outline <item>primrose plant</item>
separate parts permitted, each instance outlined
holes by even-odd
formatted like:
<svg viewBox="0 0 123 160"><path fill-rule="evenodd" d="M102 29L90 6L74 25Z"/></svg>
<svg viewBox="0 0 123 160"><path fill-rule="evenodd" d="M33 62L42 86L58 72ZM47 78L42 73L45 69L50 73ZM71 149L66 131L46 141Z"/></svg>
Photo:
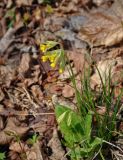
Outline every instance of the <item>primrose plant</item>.
<svg viewBox="0 0 123 160"><path fill-rule="evenodd" d="M113 92L111 88L111 77L109 72L108 85L103 82L100 72L96 66L98 72L102 83L102 87L98 93L98 98L96 98L95 94L92 90L90 86L90 71L88 74L84 74L84 78L82 79L81 84L82 91L78 90L77 88L75 75L74 75L71 64L65 53L63 49L59 43L54 41L46 41L45 43L40 45L40 50L42 51L43 55L41 58L43 62L49 61L52 68L58 67L61 74L64 70L67 62L69 66L68 69L75 93L76 103L77 101L76 111L73 111L70 107L57 104L55 107L55 111L56 117L59 127L64 139L63 143L69 150L67 154L72 160L80 160L84 159L88 160L95 159L98 155L98 158L104 160L103 147L103 143L111 144L110 142L113 136L113 134L116 130L116 117L120 103L121 93L115 102L114 107L114 112L110 115L110 109L112 108L113 98ZM96 106L106 106L106 112L104 116L100 116L96 110ZM94 121L95 118L95 123Z"/></svg>

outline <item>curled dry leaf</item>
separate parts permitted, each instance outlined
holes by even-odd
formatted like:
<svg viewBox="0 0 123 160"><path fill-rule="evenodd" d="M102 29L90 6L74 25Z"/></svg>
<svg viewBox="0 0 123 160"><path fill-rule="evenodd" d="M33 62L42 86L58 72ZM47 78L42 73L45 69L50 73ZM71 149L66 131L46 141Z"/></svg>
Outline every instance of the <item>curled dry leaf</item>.
<svg viewBox="0 0 123 160"><path fill-rule="evenodd" d="M42 93L41 89L39 85L34 85L31 87L31 91L33 95L37 102L43 99L43 91Z"/></svg>
<svg viewBox="0 0 123 160"><path fill-rule="evenodd" d="M62 90L62 86L61 86L57 84L52 84L50 83L44 86L44 87L47 93L47 94L52 95L52 94L61 95Z"/></svg>
<svg viewBox="0 0 123 160"><path fill-rule="evenodd" d="M73 97L75 92L73 87L69 85L65 85L63 88L62 93L63 96L67 98Z"/></svg>
<svg viewBox="0 0 123 160"><path fill-rule="evenodd" d="M10 85L12 80L15 79L16 72L16 68L14 64L12 65L0 66L0 84L10 87L8 86Z"/></svg>
<svg viewBox="0 0 123 160"><path fill-rule="evenodd" d="M25 144L21 142L14 142L10 144L9 149L14 152L20 153L27 152L25 151L29 150L28 146Z"/></svg>
<svg viewBox="0 0 123 160"><path fill-rule="evenodd" d="M121 84L117 86L116 86L114 90L114 97L117 98L118 98L121 93L122 93L123 85ZM121 98L122 100L123 98L123 94Z"/></svg>
<svg viewBox="0 0 123 160"><path fill-rule="evenodd" d="M30 150L26 152L27 158L27 160L43 160L42 154L41 151L40 147L41 148L39 141L37 141L31 148Z"/></svg>
<svg viewBox="0 0 123 160"><path fill-rule="evenodd" d="M14 38L14 34L16 30L12 28L10 28L6 33L2 39L0 41L0 53L1 57L3 54L12 42L13 42Z"/></svg>
<svg viewBox="0 0 123 160"><path fill-rule="evenodd" d="M106 107L104 106L97 106L96 112L100 115L105 115L106 111Z"/></svg>
<svg viewBox="0 0 123 160"><path fill-rule="evenodd" d="M30 62L31 60L29 53L26 53L22 55L21 61L18 69L19 73L20 74L24 74L27 70L28 72Z"/></svg>
<svg viewBox="0 0 123 160"><path fill-rule="evenodd" d="M80 51L75 50L70 52L68 52L68 56L69 60L72 60L74 64L75 68L77 72L77 73L81 71L82 74L89 66L89 63L88 65L89 59L88 59L88 63L85 55L86 51L84 49Z"/></svg>
<svg viewBox="0 0 123 160"><path fill-rule="evenodd" d="M71 109L75 111L76 107L76 104L74 103L70 100L62 97L58 97L57 95L53 95L52 97L52 101L54 105L60 104L66 106Z"/></svg>
<svg viewBox="0 0 123 160"><path fill-rule="evenodd" d="M111 71L111 76L113 84L116 84L122 82L122 73L123 63L123 59L120 57L118 57L114 59L108 59L99 61L97 65L97 67L99 71L102 78L103 82L105 82L109 76L109 72ZM95 70L95 75L94 73L91 77L91 83L92 81L91 85L93 89L97 84L97 86L101 84L101 82L99 74L97 70Z"/></svg>
<svg viewBox="0 0 123 160"><path fill-rule="evenodd" d="M20 156L19 156L17 152L9 151L8 158L10 158L12 160L22 160Z"/></svg>
<svg viewBox="0 0 123 160"><path fill-rule="evenodd" d="M90 19L89 19L87 24L81 28L81 30L79 34L79 37L83 40L84 40L90 44L94 46L98 46L102 45L107 46L111 46L120 43L123 39L123 28L121 23L118 17L114 16L112 13L108 14L104 12L98 12L91 15L90 14Z"/></svg>
<svg viewBox="0 0 123 160"><path fill-rule="evenodd" d="M33 0L16 0L16 5L20 7L23 5L27 5L27 6L32 4Z"/></svg>
<svg viewBox="0 0 123 160"><path fill-rule="evenodd" d="M31 128L35 130L35 132L38 132L40 136L41 134L41 137L46 130L47 128L47 126L44 121L39 120L41 121L40 122L36 123L31 126Z"/></svg>
<svg viewBox="0 0 123 160"><path fill-rule="evenodd" d="M66 160L65 156L64 158L65 152L62 147L61 144L60 140L59 139L58 134L56 129L54 129L53 133L53 137L51 139L48 144L49 147L52 148L52 152L53 152L51 156L50 157L49 156L50 160L62 160L60 159L65 160Z"/></svg>
<svg viewBox="0 0 123 160"><path fill-rule="evenodd" d="M59 10L63 12L64 13L73 13L78 11L76 4L74 1L70 1L67 5L67 6L60 5Z"/></svg>
<svg viewBox="0 0 123 160"><path fill-rule="evenodd" d="M3 119L0 115L0 129L1 131L4 127ZM1 104L0 107L2 107Z"/></svg>
<svg viewBox="0 0 123 160"><path fill-rule="evenodd" d="M0 89L0 101L2 101L3 100L5 96L1 88Z"/></svg>
<svg viewBox="0 0 123 160"><path fill-rule="evenodd" d="M123 39L123 27L121 24L120 26L111 30L107 35L103 43L104 43L105 46L110 46L120 43Z"/></svg>
<svg viewBox="0 0 123 160"><path fill-rule="evenodd" d="M106 0L93 0L93 3L98 6L102 5L105 1Z"/></svg>
<svg viewBox="0 0 123 160"><path fill-rule="evenodd" d="M40 65L36 65L31 69L33 70L31 74L31 77L30 78L26 78L24 81L24 83L26 86L30 86L30 85L38 83L41 84L41 80L40 71Z"/></svg>
<svg viewBox="0 0 123 160"><path fill-rule="evenodd" d="M14 133L19 136L21 137L25 135L25 134L29 129L29 127L24 127L16 126L17 122L15 119L16 118L11 118L13 117L7 119L7 124L5 128L6 129L3 129L0 133L0 138L1 136L0 141L0 143L1 145L8 144L13 138L14 137L7 134L9 132L10 134L10 132Z"/></svg>

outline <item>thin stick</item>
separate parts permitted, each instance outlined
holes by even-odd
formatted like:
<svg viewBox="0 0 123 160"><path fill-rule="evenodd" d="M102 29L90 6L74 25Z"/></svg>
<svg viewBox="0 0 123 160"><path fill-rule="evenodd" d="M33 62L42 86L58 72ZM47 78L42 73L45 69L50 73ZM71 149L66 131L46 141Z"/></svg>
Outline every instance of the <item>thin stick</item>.
<svg viewBox="0 0 123 160"><path fill-rule="evenodd" d="M36 115L54 115L56 113L52 112L50 113L34 113L35 116ZM22 116L33 115L33 114L28 114L24 113L26 114L16 114L14 115Z"/></svg>
<svg viewBox="0 0 123 160"><path fill-rule="evenodd" d="M103 140L103 142L108 144L116 148L122 152L123 154L123 150L118 146L114 145L114 144L107 141Z"/></svg>

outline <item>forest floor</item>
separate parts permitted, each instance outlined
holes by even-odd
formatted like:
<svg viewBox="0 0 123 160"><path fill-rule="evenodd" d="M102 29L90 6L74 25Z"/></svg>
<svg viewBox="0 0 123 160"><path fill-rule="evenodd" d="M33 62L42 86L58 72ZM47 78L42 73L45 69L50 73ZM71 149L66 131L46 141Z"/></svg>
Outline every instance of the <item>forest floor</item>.
<svg viewBox="0 0 123 160"><path fill-rule="evenodd" d="M115 84L115 99L118 95L123 87L123 27L122 23L123 15L123 4L122 0L64 0L53 2L55 1L27 0L4 0L0 2L0 131L0 151L1 153L5 152L5 159L10 160L21 160L25 159L30 160L65 160L66 149L62 146L60 137L58 133L57 124L55 118L54 110L56 102L57 103L63 104L75 108L75 92L71 85L70 77L68 71L66 70L60 75L58 71L58 68L52 69L47 61L45 64L41 59L42 54L40 50L40 44L41 44L48 40L57 41L61 43L69 59L72 64L74 73L76 77L78 88L81 87L79 76L81 72L81 76L90 66L92 71L91 76L91 88L95 91L101 83L98 73L89 60L88 56L89 54L97 65L103 78L109 73L107 71L111 66L112 70L112 83ZM34 145L29 145L29 140L36 135L37 140L35 141ZM105 106L101 106L99 109L100 114L104 114L105 110ZM114 153L118 156L123 160L123 155L116 150ZM119 110L119 114L122 116L121 110L123 106L123 96L122 98L122 104ZM122 119L119 128L122 133L123 130ZM123 143L122 139L120 139L121 144ZM114 159L118 159L115 155Z"/></svg>

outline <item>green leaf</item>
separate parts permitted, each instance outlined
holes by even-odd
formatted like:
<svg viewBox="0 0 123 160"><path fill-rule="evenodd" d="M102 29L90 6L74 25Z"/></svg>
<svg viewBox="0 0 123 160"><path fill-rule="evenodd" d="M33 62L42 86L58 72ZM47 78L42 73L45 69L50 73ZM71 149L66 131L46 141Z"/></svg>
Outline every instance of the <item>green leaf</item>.
<svg viewBox="0 0 123 160"><path fill-rule="evenodd" d="M46 41L45 43L47 46L47 50L48 50L54 47L59 44L58 42L54 41Z"/></svg>
<svg viewBox="0 0 123 160"><path fill-rule="evenodd" d="M38 138L39 138L37 134L35 134L31 137L33 138L29 138L28 141L29 144L33 145L37 142Z"/></svg>
<svg viewBox="0 0 123 160"><path fill-rule="evenodd" d="M83 158L86 157L91 157L92 148L85 147L81 148L82 147L76 147L75 150L71 150L70 155L72 158L72 159L76 157L79 159L83 157Z"/></svg>
<svg viewBox="0 0 123 160"><path fill-rule="evenodd" d="M70 126L72 122L72 114L74 113L70 112L68 115L67 125Z"/></svg>
<svg viewBox="0 0 123 160"><path fill-rule="evenodd" d="M4 160L5 158L5 153L0 152L0 160Z"/></svg>
<svg viewBox="0 0 123 160"><path fill-rule="evenodd" d="M59 116L57 120L59 124L64 120L65 116L68 112L69 111L66 111L64 112Z"/></svg>
<svg viewBox="0 0 123 160"><path fill-rule="evenodd" d="M76 158L74 157L80 158L85 157L89 157L93 156L94 152L94 151L102 142L103 141L99 138L97 137L89 144L88 144L84 142L81 147L79 146L77 147L73 150L71 150L70 155L71 157Z"/></svg>
<svg viewBox="0 0 123 160"><path fill-rule="evenodd" d="M86 134L87 138L90 138L91 132L92 127L91 129L92 119L92 115L89 113L88 113L85 118L85 131L84 129L85 133L85 136Z"/></svg>
<svg viewBox="0 0 123 160"><path fill-rule="evenodd" d="M99 145L103 143L101 142L103 142L101 138L97 137L89 144L92 146L90 147L94 149L95 148Z"/></svg>
<svg viewBox="0 0 123 160"><path fill-rule="evenodd" d="M56 117L59 124L60 129L62 133L64 136L64 138L67 143L70 147L74 147L72 146L77 142L79 142L86 138L85 137L83 129L83 122L80 116L75 112L74 112L70 109L66 107L61 105L57 105L55 108Z"/></svg>

